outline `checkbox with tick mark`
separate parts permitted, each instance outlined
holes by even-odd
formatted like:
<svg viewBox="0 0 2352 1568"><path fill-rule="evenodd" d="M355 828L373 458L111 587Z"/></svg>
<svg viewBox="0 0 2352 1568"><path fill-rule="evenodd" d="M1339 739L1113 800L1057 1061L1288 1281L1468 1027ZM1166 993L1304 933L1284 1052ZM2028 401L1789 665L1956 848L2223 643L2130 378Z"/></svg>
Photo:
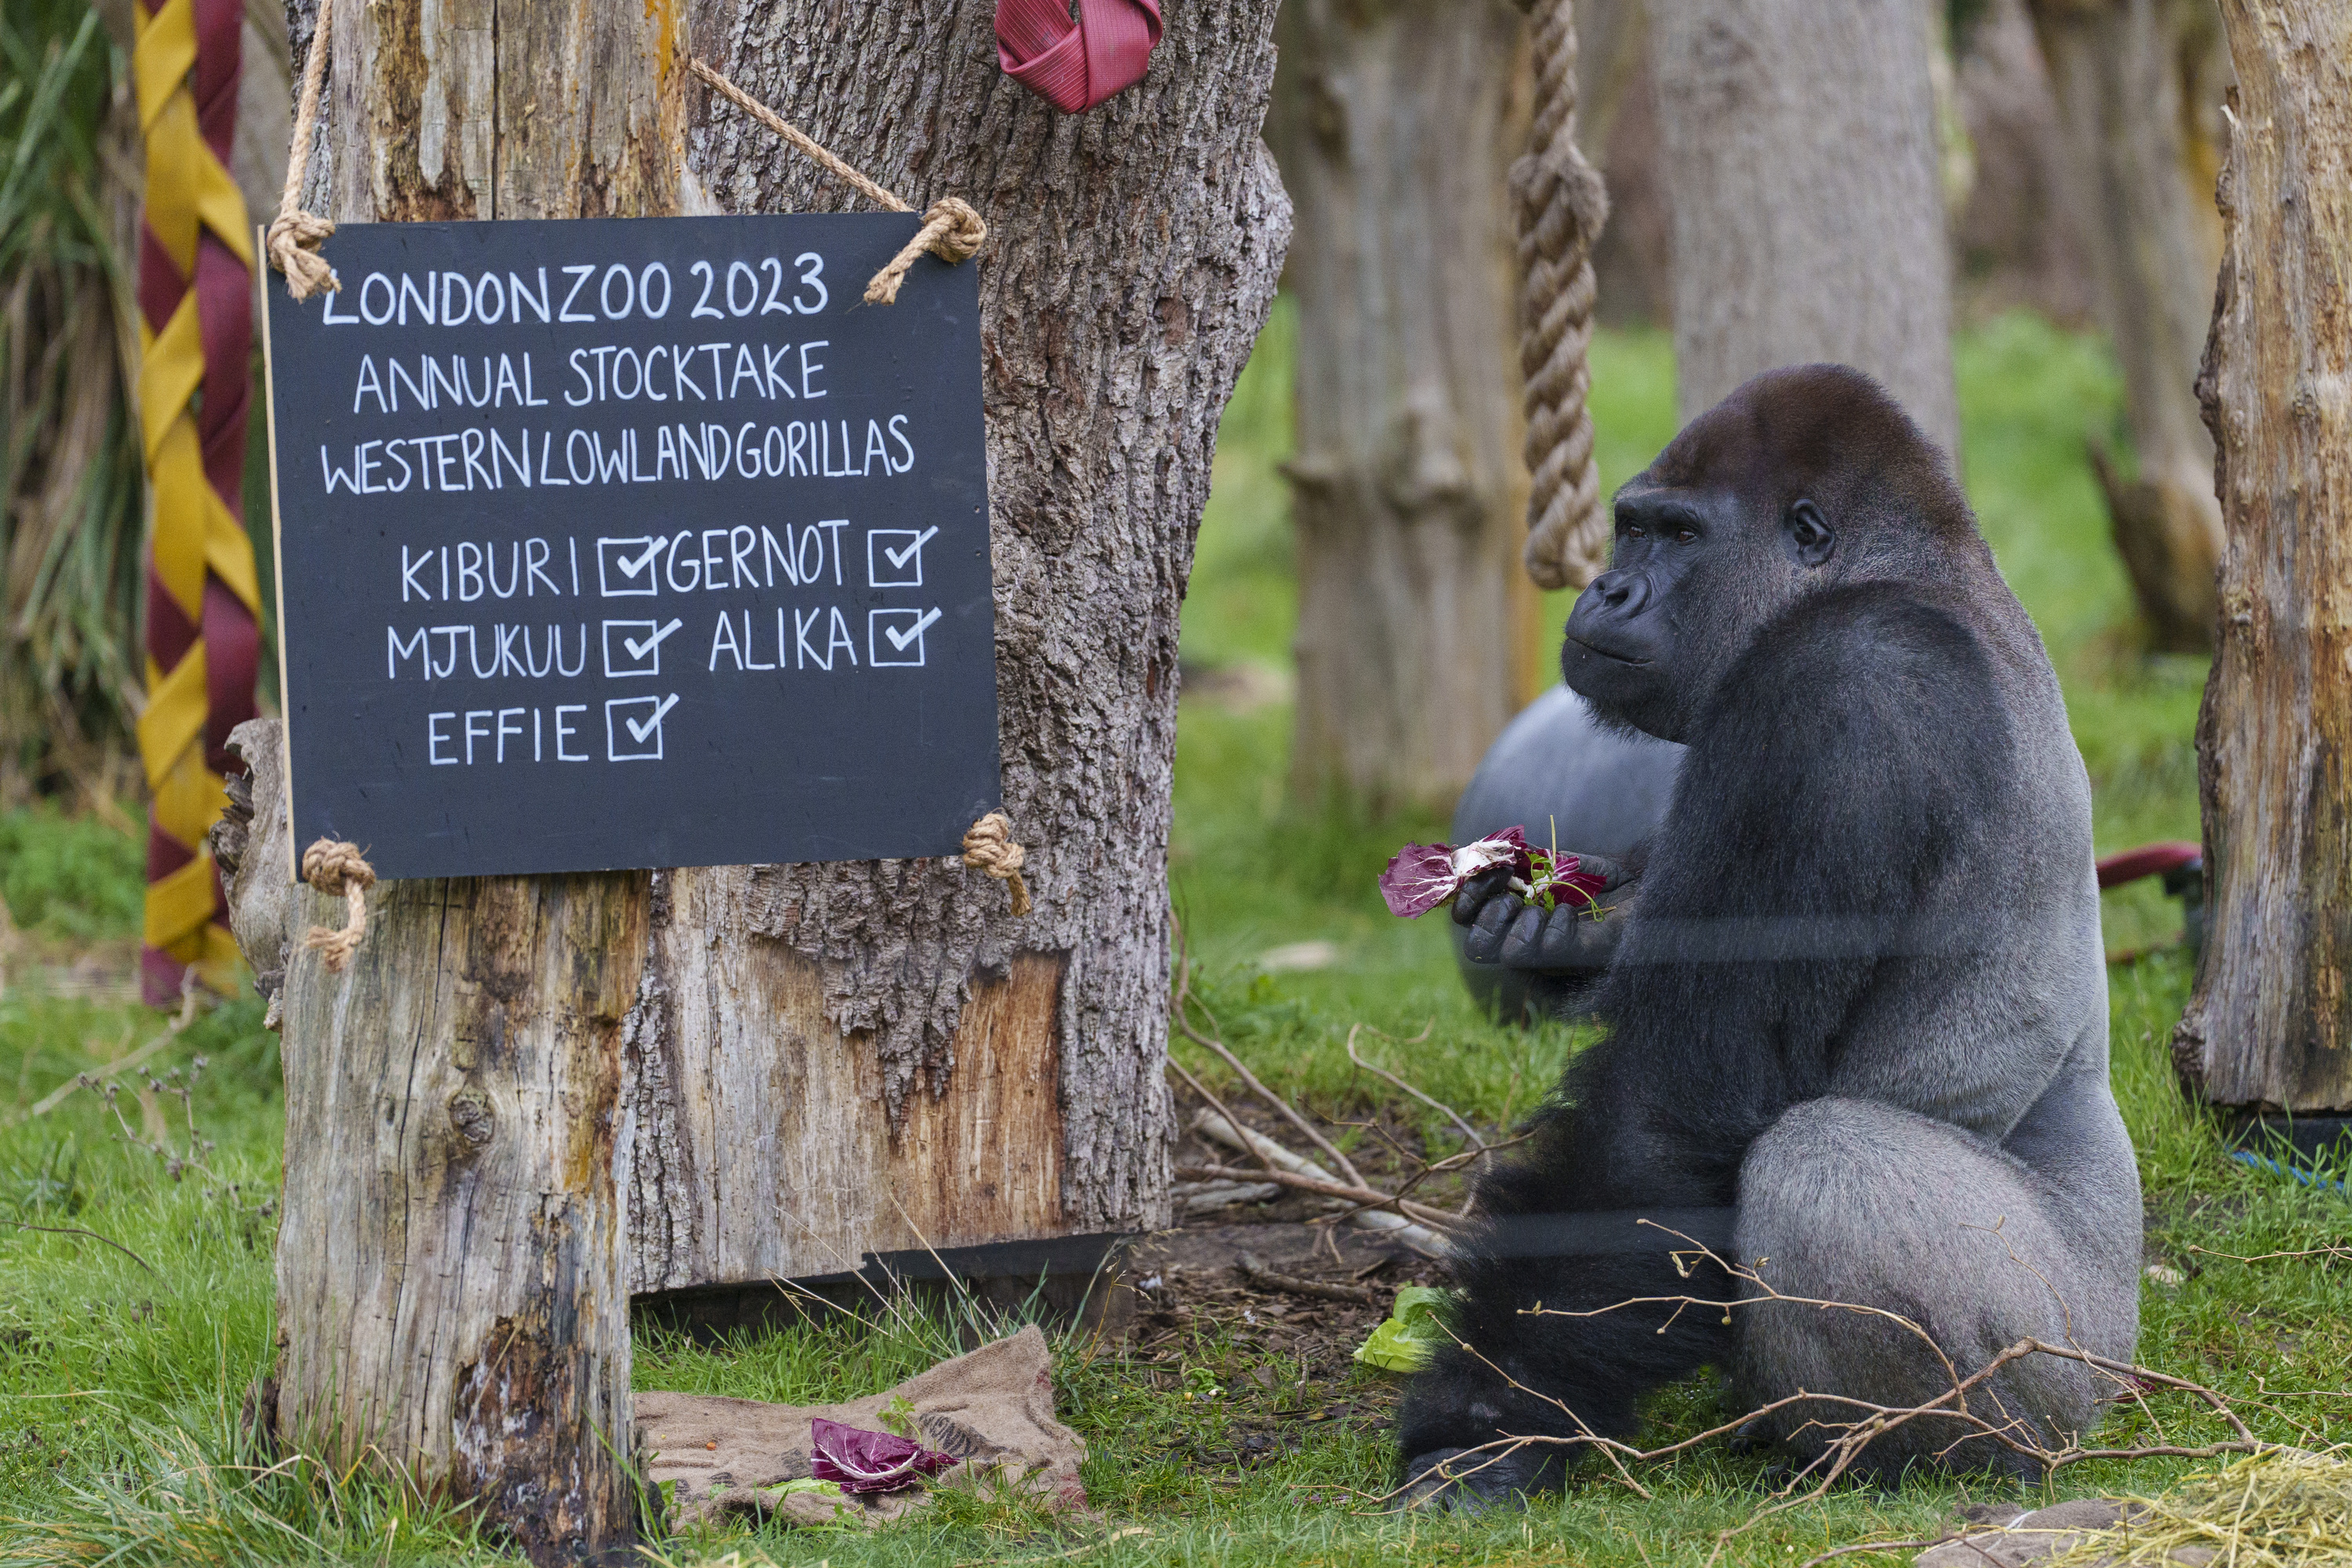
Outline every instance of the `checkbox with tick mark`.
<svg viewBox="0 0 2352 1568"><path fill-rule="evenodd" d="M604 705L608 735L608 760L615 762L664 760L663 720L679 700L676 694L609 700Z"/></svg>
<svg viewBox="0 0 2352 1568"><path fill-rule="evenodd" d="M603 596L650 596L660 591L656 560L668 541L659 535L631 538L599 538L596 542L599 587Z"/></svg>
<svg viewBox="0 0 2352 1568"><path fill-rule="evenodd" d="M872 529L867 531L868 581L873 587L915 587L923 585L922 548L940 531L934 526L921 530Z"/></svg>
<svg viewBox="0 0 2352 1568"><path fill-rule="evenodd" d="M664 624L650 620L604 620L602 624L604 672L608 678L656 677L660 674L660 644L683 626L683 620L673 617Z"/></svg>
<svg viewBox="0 0 2352 1568"><path fill-rule="evenodd" d="M869 668L921 667L926 661L924 634L943 614L937 607L927 609L877 609L869 612Z"/></svg>

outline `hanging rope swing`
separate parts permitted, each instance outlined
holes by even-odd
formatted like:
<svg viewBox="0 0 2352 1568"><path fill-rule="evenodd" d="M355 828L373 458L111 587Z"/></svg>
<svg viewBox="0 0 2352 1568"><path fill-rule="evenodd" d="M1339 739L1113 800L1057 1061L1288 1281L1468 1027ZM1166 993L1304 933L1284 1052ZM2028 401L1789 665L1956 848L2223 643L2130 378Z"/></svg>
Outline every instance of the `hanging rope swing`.
<svg viewBox="0 0 2352 1568"><path fill-rule="evenodd" d="M1521 270L1520 347L1527 424L1525 455L1532 479L1524 560L1529 576L1541 588L1581 587L1606 564L1611 535L1609 515L1601 501L1590 411L1588 355L1597 289L1591 255L1609 213L1605 186L1575 142L1578 46L1571 0L1517 0L1531 20L1535 77L1534 121L1529 152L1514 163L1510 178Z"/></svg>

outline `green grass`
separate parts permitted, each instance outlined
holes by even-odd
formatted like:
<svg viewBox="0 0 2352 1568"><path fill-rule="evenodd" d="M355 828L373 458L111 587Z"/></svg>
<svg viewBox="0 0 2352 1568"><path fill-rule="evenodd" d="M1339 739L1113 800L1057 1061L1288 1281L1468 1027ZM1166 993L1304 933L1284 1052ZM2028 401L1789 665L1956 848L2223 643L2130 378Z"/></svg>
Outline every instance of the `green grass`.
<svg viewBox="0 0 2352 1568"><path fill-rule="evenodd" d="M152 1037L154 1014L57 996L18 974L1 1000L0 1236L0 1562L482 1562L467 1521L377 1481L297 1465L257 1479L235 1434L237 1406L269 1355L269 1224L255 1203L278 1178L277 1045L248 1002L207 1016L154 1064L210 1063L194 1098L215 1180L172 1176L85 1093L36 1121L15 1120L53 1086ZM1059 1342L1059 1410L1090 1442L1086 1479L1101 1518L1060 1521L959 1498L879 1535L698 1536L661 1544L679 1564L738 1549L794 1564L1066 1562L1116 1568L1433 1563L1691 1564L1765 1500L1759 1462L1709 1449L1643 1473L1649 1501L1596 1477L1524 1514L1474 1521L1382 1518L1361 1500L1381 1485L1390 1455L1373 1420L1390 1387L1379 1373L1312 1389L1232 1327L1201 1329L1176 1367L1143 1367L1100 1345ZM1471 1113L1499 1121L1544 1092L1576 1040L1570 1030L1496 1028L1460 995L1442 926L1387 917L1371 879L1400 838L1437 824L1297 811L1283 795L1290 713L1278 699L1247 710L1188 700L1181 721L1172 884L1202 992L1233 1046L1269 1081L1325 1109L1376 1103L1341 1048L1357 1021L1420 1043L1372 1042L1381 1058ZM2119 392L2100 346L2017 316L1969 333L1958 345L1969 485L2002 566L2048 638L2094 779L2099 847L2195 834L2194 661L2143 659L2081 447L2114 427ZM2190 976L2170 952L2111 973L2116 1087L2139 1151L2156 1246L2188 1279L2145 1291L2143 1359L2241 1395L2340 1386L2352 1347L2342 1264L2220 1259L2352 1237L2352 1205L2230 1163L2210 1121L2180 1099L2166 1055ZM1289 443L1286 311L1279 314L1229 414L1184 626L1187 666L1286 668L1295 607L1282 462ZM662 1337L639 1343L638 1384L788 1400L841 1399L887 1386L951 1349L958 1325L919 1315L769 1333L711 1348ZM136 839L87 821L23 812L0 818L0 890L46 952L136 931ZM1605 486L1634 472L1673 431L1671 354L1661 334L1614 332L1594 342L1595 405ZM1781 1564L1864 1536L1933 1533L1962 1492L1926 1482L1796 1509L1739 1541L1728 1562ZM2352 1439L2352 1399L2248 1406L2264 1435L2311 1443ZM2164 939L2178 915L2154 894L2108 900L2111 947ZM1654 1402L1654 1431L1691 1431L1719 1417L1720 1389L1700 1379ZM2155 1461L2066 1472L2058 1493L2161 1487L2181 1466ZM1320 971L1265 973L1259 954L1306 939L1334 942L1339 962ZM1240 1430L1295 1435L1296 1449L1247 1468L1224 1458ZM2158 1399L2168 1431L2211 1433L2179 1398ZM15 1229L16 1223L100 1232L140 1260L88 1237ZM1305 1422L1327 1403L1355 1407L1358 1420ZM2147 1416L2117 1415L2105 1436L2146 1431Z"/></svg>

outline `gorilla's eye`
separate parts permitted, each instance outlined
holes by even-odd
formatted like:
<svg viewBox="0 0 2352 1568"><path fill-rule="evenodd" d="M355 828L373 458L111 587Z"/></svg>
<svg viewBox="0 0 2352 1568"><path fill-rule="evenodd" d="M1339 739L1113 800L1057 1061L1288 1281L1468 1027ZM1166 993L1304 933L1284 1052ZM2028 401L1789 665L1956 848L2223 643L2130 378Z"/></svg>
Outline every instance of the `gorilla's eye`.
<svg viewBox="0 0 2352 1568"><path fill-rule="evenodd" d="M1696 531L1686 527L1677 530L1674 537L1678 543L1687 544L1693 542L1698 537Z"/></svg>
<svg viewBox="0 0 2352 1568"><path fill-rule="evenodd" d="M1627 524L1624 531L1629 537L1638 538L1646 537L1646 531L1642 526L1634 524Z"/></svg>

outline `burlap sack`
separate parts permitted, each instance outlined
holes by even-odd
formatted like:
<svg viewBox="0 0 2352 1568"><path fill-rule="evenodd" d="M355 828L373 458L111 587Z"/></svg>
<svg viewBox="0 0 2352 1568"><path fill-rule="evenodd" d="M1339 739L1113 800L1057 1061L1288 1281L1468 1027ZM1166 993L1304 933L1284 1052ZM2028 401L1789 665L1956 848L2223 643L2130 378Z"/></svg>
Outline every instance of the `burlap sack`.
<svg viewBox="0 0 2352 1568"><path fill-rule="evenodd" d="M913 1409L914 1433L928 1446L961 1459L931 1484L1018 1489L1058 1508L1084 1508L1087 1502L1079 1476L1084 1442L1054 1417L1050 1357L1043 1333L1034 1325L929 1369L888 1391L836 1405L791 1406L729 1397L650 1391L635 1394L637 1445L650 1484L662 1487L680 1519L703 1521L737 1514L808 1523L885 1523L929 1501L924 1487L844 1500L805 1492L779 1495L772 1488L811 1476L811 1423L820 1416L869 1430L886 1430L880 1414L902 1398Z"/></svg>

